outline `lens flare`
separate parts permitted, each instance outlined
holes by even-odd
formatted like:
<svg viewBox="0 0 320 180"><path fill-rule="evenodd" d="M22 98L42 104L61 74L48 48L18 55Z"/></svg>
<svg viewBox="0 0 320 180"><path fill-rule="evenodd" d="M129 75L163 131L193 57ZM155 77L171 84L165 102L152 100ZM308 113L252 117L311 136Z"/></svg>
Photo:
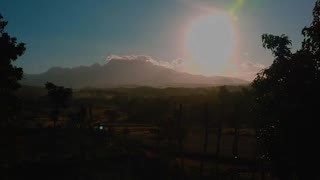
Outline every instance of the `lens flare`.
<svg viewBox="0 0 320 180"><path fill-rule="evenodd" d="M236 0L236 1L233 5L228 11L229 13L235 16L238 14L239 14L240 11L244 5L246 1L247 0Z"/></svg>
<svg viewBox="0 0 320 180"><path fill-rule="evenodd" d="M201 17L195 20L188 29L186 35L186 46L195 63L200 67L202 72L206 74L217 74L221 73L228 64L230 59L233 54L235 47L235 40L236 40L232 17L228 13L224 12L216 12L205 16Z"/></svg>
<svg viewBox="0 0 320 180"><path fill-rule="evenodd" d="M208 75L225 75L235 71L239 62L237 57L239 53L239 33L237 29L237 25L239 21L239 15L246 4L250 5L250 11L255 10L254 6L258 3L260 4L260 0L252 1L248 4L249 0L232 0L226 8L222 9L212 6L205 6L200 3L194 3L193 6L205 14L192 20L190 24L187 27L184 34L184 44L186 55L190 60L187 64L189 70L193 72Z"/></svg>

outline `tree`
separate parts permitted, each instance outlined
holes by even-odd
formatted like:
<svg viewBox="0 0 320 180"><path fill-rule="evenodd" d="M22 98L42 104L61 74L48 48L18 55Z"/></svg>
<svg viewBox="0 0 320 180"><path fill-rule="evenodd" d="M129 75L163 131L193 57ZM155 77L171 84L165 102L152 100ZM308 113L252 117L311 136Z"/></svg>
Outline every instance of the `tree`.
<svg viewBox="0 0 320 180"><path fill-rule="evenodd" d="M220 158L221 146L223 123L222 125L223 119L224 121L228 121L230 120L229 115L230 114L228 111L231 104L230 101L231 97L231 93L230 92L227 88L226 86L222 86L219 88L218 97L218 107L220 108L218 112L217 111L218 116L216 121L217 131L217 135L216 150L215 154L216 158L216 162L215 173L218 174L219 174Z"/></svg>
<svg viewBox="0 0 320 180"><path fill-rule="evenodd" d="M51 114L51 117L54 122L54 127L56 127L56 123L59 117L61 110L61 109L66 108L67 104L67 102L71 99L72 95L72 89L68 88L64 88L63 86L56 86L55 84L48 82L45 85L45 86L48 91L48 96L50 100L53 110Z"/></svg>
<svg viewBox="0 0 320 180"><path fill-rule="evenodd" d="M10 123L15 117L19 108L19 102L17 98L14 94L14 91L20 88L20 84L17 82L23 78L23 69L15 66L15 65L11 64L16 61L18 57L22 56L25 50L25 43L17 43L17 39L15 37L11 37L6 31L5 33L5 28L9 22L1 20L4 18L3 17L0 13L0 83L0 117L2 121L2 125Z"/></svg>
<svg viewBox="0 0 320 180"><path fill-rule="evenodd" d="M109 123L113 123L117 122L117 121L121 116L121 114L118 110L114 109L108 109L104 111L104 115L105 115Z"/></svg>
<svg viewBox="0 0 320 180"><path fill-rule="evenodd" d="M294 177L300 179L318 179L319 175L313 164L320 162L318 154L320 151L316 144L316 140L318 128L317 126L318 108L320 104L320 24L320 1L317 0L313 13L313 21L309 27L305 27L302 32L304 38L301 49L294 52L291 51L291 42L286 35L277 36L266 34L262 36L263 44L264 47L271 50L275 58L271 66L258 74L252 85L255 98L255 109L258 115L260 132L259 135L259 141L263 151L263 156L265 160L270 161L274 171L281 179L293 179Z"/></svg>

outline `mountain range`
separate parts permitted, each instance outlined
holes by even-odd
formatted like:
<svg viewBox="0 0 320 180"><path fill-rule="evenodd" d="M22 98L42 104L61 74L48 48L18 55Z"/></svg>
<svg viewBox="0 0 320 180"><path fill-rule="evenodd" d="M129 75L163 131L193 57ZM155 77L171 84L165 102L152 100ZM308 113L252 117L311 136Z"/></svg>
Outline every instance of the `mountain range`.
<svg viewBox="0 0 320 180"><path fill-rule="evenodd" d="M47 82L52 82L58 85L75 88L83 88L87 87L100 88L127 87L145 86L158 87L200 87L224 85L241 85L248 84L249 82L241 79L221 76L210 76L196 75L183 72L179 72L168 68L156 65L146 61L112 60L103 65L98 64L94 64L90 66L83 66L72 68L68 68L54 67L43 73L39 74L26 74L21 83L25 85L42 86Z"/></svg>

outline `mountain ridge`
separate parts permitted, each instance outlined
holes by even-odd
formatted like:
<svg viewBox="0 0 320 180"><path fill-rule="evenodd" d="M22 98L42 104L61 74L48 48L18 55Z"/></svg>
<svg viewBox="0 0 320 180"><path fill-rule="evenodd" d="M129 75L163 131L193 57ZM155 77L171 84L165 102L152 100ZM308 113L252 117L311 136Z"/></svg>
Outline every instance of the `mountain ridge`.
<svg viewBox="0 0 320 180"><path fill-rule="evenodd" d="M59 85L76 88L92 87L99 88L108 88L128 86L140 86L163 87L200 87L224 85L241 85L248 84L249 82L241 79L222 76L208 76L191 74L184 72L179 72L171 69L156 65L146 61L111 60L107 64L101 65L97 63L90 66L80 66L71 68L53 67L41 74L26 74L24 79L23 79L21 84L37 86L43 86L47 81L55 83Z"/></svg>

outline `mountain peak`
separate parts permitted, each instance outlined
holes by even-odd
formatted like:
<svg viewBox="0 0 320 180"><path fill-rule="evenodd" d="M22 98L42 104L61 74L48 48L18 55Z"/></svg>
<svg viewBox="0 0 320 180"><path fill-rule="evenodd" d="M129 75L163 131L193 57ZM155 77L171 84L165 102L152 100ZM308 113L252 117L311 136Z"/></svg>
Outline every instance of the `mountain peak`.
<svg viewBox="0 0 320 180"><path fill-rule="evenodd" d="M49 81L65 86L76 88L91 87L102 88L126 86L130 85L160 87L200 87L205 86L228 85L234 85L247 84L248 82L240 79L227 77L217 76L208 77L179 72L171 69L156 65L150 62L142 60L110 60L107 64L103 65L97 64L97 63L90 66L83 66L72 68L66 68L56 67L50 68L47 72L36 75L26 75L25 80L21 83L28 85L37 85L43 86L45 82Z"/></svg>

